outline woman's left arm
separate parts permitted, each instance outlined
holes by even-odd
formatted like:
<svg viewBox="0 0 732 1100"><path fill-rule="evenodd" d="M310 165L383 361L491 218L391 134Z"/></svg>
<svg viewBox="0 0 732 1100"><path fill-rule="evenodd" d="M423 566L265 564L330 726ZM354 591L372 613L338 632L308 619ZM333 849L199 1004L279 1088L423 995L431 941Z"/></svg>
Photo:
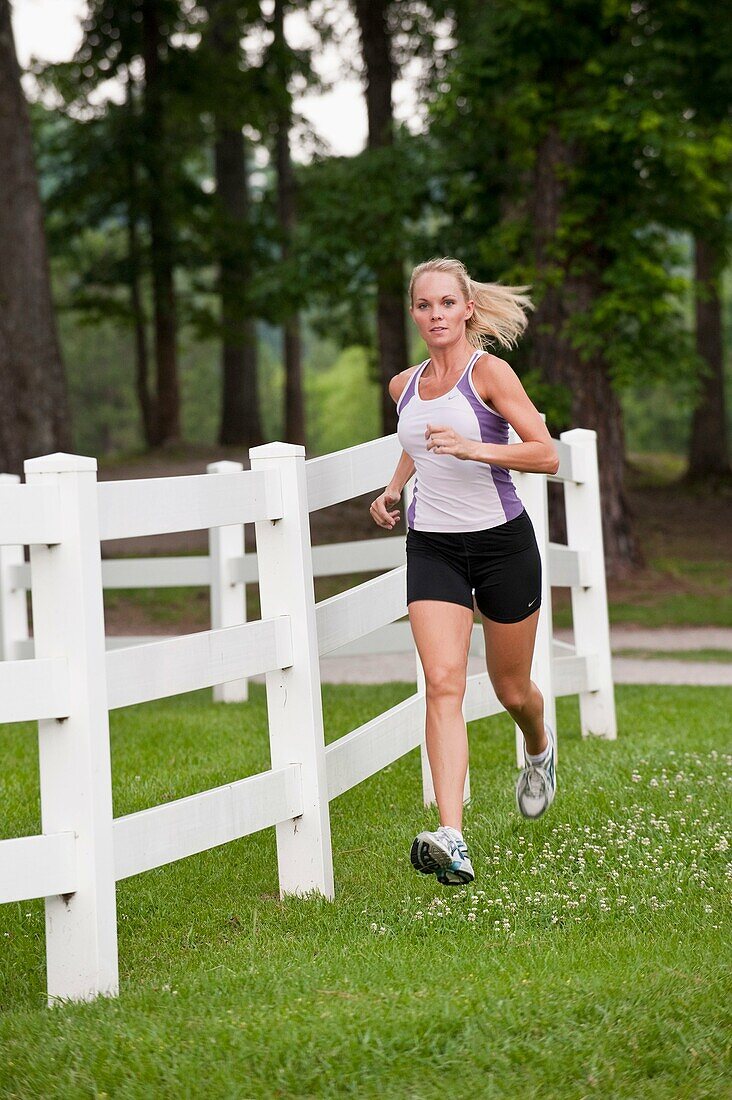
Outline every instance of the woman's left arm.
<svg viewBox="0 0 732 1100"><path fill-rule="evenodd" d="M506 361L492 355L490 365L489 397L482 399L490 403L513 427L521 439L522 443L504 445L488 443L471 442L471 452L469 456L472 460L526 472L556 473L559 467L559 458L550 434L540 414L528 396L518 376Z"/></svg>

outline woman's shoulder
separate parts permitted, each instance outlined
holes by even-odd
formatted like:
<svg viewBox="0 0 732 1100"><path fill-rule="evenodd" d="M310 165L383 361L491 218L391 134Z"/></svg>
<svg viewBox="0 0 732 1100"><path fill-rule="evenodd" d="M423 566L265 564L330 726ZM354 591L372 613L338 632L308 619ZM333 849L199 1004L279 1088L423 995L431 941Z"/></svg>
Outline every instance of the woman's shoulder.
<svg viewBox="0 0 732 1100"><path fill-rule="evenodd" d="M510 365L504 360L491 352L485 351L479 355L474 364L472 372L472 381L478 395L484 403L491 405L491 395L496 379L501 377L501 373Z"/></svg>
<svg viewBox="0 0 732 1100"><path fill-rule="evenodd" d="M395 403L398 404L400 398L414 373L417 371L422 364L421 363L406 369L392 377L388 385L389 393Z"/></svg>

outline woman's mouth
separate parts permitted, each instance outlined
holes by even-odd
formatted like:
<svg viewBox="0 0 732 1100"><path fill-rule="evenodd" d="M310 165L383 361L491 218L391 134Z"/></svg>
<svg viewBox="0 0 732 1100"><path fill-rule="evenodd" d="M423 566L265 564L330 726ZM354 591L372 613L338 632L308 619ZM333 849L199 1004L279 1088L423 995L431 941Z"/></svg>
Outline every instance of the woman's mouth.
<svg viewBox="0 0 732 1100"><path fill-rule="evenodd" d="M434 328L433 328L429 331L436 333L446 331L446 327L442 326Z"/></svg>

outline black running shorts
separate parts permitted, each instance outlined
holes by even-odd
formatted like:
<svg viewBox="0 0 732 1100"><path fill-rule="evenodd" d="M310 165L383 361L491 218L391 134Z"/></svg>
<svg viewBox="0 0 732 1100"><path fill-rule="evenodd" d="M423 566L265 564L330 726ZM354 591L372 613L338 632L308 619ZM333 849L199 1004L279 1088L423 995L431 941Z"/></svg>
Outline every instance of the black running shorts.
<svg viewBox="0 0 732 1100"><path fill-rule="evenodd" d="M465 532L425 532L408 528L406 539L407 574L407 604L417 600L438 600L458 603L474 611L473 590L477 607L485 617L497 622L517 622L534 613L541 604L541 559L531 519L525 509L518 516L507 522L484 530Z"/></svg>

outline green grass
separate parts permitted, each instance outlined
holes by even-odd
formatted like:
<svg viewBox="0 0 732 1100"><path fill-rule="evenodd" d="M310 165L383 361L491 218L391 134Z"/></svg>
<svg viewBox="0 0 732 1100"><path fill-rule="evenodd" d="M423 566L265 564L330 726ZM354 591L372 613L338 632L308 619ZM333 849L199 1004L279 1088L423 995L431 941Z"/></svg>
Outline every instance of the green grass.
<svg viewBox="0 0 732 1100"><path fill-rule="evenodd" d="M727 663L732 662L732 651L727 649L706 648L698 649L682 649L666 650L626 647L612 650L613 656L646 659L656 659Z"/></svg>
<svg viewBox="0 0 732 1100"><path fill-rule="evenodd" d="M104 593L105 610L116 611L122 608L130 608L145 615L153 624L174 626L193 617L200 621L200 629L210 629L210 590L201 586L193 586L183 587L177 586L166 588L152 588L106 589ZM249 619L261 617L252 609Z"/></svg>
<svg viewBox="0 0 732 1100"><path fill-rule="evenodd" d="M42 902L0 906L0 1095L7 1097L369 1097L429 1100L446 1097L695 1100L730 1096L730 782L732 765L732 689L619 685L616 690L620 738L615 742L579 739L577 699L558 700L559 788L552 810L538 822L524 821L514 810L513 726L506 714L470 723L472 800L465 810L464 828L477 874L476 883L452 891L413 871L407 857L414 832L437 823L436 811L422 806L419 760L415 751L331 803L336 900L279 898L273 829L123 882L118 885L121 996L85 1005L44 1008ZM206 691L112 713L115 814L120 815L268 767L265 688L252 683L248 704L211 705ZM10 836L39 830L35 734L30 724L0 727L4 834ZM332 740L412 693L412 684L323 686L327 739Z"/></svg>

